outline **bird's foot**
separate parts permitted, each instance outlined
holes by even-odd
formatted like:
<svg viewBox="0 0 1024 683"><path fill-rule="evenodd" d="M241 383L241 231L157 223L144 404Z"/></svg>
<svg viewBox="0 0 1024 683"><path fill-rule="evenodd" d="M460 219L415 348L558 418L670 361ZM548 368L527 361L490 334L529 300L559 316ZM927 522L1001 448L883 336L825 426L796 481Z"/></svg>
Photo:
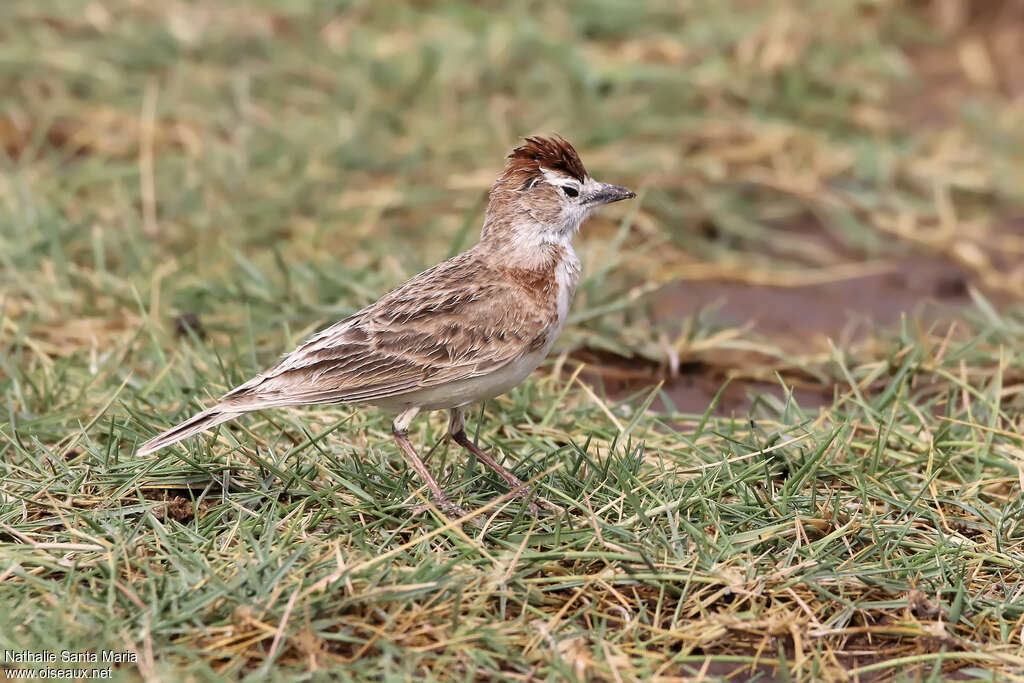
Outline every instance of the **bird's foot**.
<svg viewBox="0 0 1024 683"><path fill-rule="evenodd" d="M527 502L529 510L534 514L539 514L542 509L551 512L563 512L561 508L540 496L534 496L534 492L529 485L516 479L517 483L512 486L512 491L515 496Z"/></svg>
<svg viewBox="0 0 1024 683"><path fill-rule="evenodd" d="M446 517L450 519L459 519L468 515L467 511L446 497L435 497L431 502L433 504L420 504L413 506L411 510L414 515L418 515L431 509L431 507L435 507ZM472 523L472 520L468 520Z"/></svg>

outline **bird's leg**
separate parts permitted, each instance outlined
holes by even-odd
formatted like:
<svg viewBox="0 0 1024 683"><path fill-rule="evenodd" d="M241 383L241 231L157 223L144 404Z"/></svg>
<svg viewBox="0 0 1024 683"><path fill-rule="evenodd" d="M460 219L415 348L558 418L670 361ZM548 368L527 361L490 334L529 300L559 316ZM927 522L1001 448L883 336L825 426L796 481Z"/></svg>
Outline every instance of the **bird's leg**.
<svg viewBox="0 0 1024 683"><path fill-rule="evenodd" d="M461 408L452 408L450 412L449 433L456 443L469 451L478 459L504 479L517 495L522 498L527 498L531 492L529 486L523 482L470 440L465 431L464 415ZM559 509L543 499L539 499L542 506L551 510Z"/></svg>
<svg viewBox="0 0 1024 683"><path fill-rule="evenodd" d="M395 440L411 466L428 486L435 502L445 513L458 517L464 516L466 513L448 498L436 480L430 473L425 464L416 452L408 437L408 428L412 421L419 411L417 407L408 409L397 416L392 425L392 430Z"/></svg>
<svg viewBox="0 0 1024 683"><path fill-rule="evenodd" d="M469 439L465 431L465 424L463 411L459 408L452 408L450 412L449 433L456 443L469 451L478 459L504 479L513 489L519 489L518 494L522 495L529 491L522 481L492 458Z"/></svg>

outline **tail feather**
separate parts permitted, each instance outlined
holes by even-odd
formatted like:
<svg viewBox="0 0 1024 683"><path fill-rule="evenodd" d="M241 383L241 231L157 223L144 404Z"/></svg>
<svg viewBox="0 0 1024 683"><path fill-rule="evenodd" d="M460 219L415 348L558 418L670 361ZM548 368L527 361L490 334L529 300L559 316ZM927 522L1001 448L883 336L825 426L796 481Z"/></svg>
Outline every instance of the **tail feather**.
<svg viewBox="0 0 1024 683"><path fill-rule="evenodd" d="M218 406L214 406L197 414L185 421L147 441L138 448L135 455L146 455L154 452L237 417L247 411L231 411Z"/></svg>

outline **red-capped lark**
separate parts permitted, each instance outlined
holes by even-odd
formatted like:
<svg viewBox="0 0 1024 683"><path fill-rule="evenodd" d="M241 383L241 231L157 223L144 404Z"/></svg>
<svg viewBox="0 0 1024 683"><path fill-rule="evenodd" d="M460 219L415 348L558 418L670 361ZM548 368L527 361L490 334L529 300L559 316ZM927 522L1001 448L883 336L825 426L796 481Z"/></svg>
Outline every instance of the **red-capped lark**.
<svg viewBox="0 0 1024 683"><path fill-rule="evenodd" d="M523 381L545 358L564 325L580 275L581 264L571 245L574 235L597 206L635 197L633 191L591 179L572 145L557 137L530 137L507 156L505 168L492 187L479 242L469 250L419 274L360 311L312 336L275 366L225 394L218 403L142 444L137 454L151 453L246 413L278 407L330 403L368 404L398 413L391 427L399 448L429 488L436 504L450 513L460 514L422 461L408 438L409 425L419 412L444 409L450 411L449 435L504 479L520 496L528 493L524 483L466 437L463 412L467 405L500 395Z"/></svg>

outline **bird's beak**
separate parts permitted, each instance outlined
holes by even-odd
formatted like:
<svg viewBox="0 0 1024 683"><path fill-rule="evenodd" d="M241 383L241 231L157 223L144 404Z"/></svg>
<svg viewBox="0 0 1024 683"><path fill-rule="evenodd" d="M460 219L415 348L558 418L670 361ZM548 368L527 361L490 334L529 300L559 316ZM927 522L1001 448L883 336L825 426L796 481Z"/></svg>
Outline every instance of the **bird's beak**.
<svg viewBox="0 0 1024 683"><path fill-rule="evenodd" d="M613 185L604 183L599 183L597 189L587 199L587 204L597 205L611 203L636 197L635 193L623 187Z"/></svg>

